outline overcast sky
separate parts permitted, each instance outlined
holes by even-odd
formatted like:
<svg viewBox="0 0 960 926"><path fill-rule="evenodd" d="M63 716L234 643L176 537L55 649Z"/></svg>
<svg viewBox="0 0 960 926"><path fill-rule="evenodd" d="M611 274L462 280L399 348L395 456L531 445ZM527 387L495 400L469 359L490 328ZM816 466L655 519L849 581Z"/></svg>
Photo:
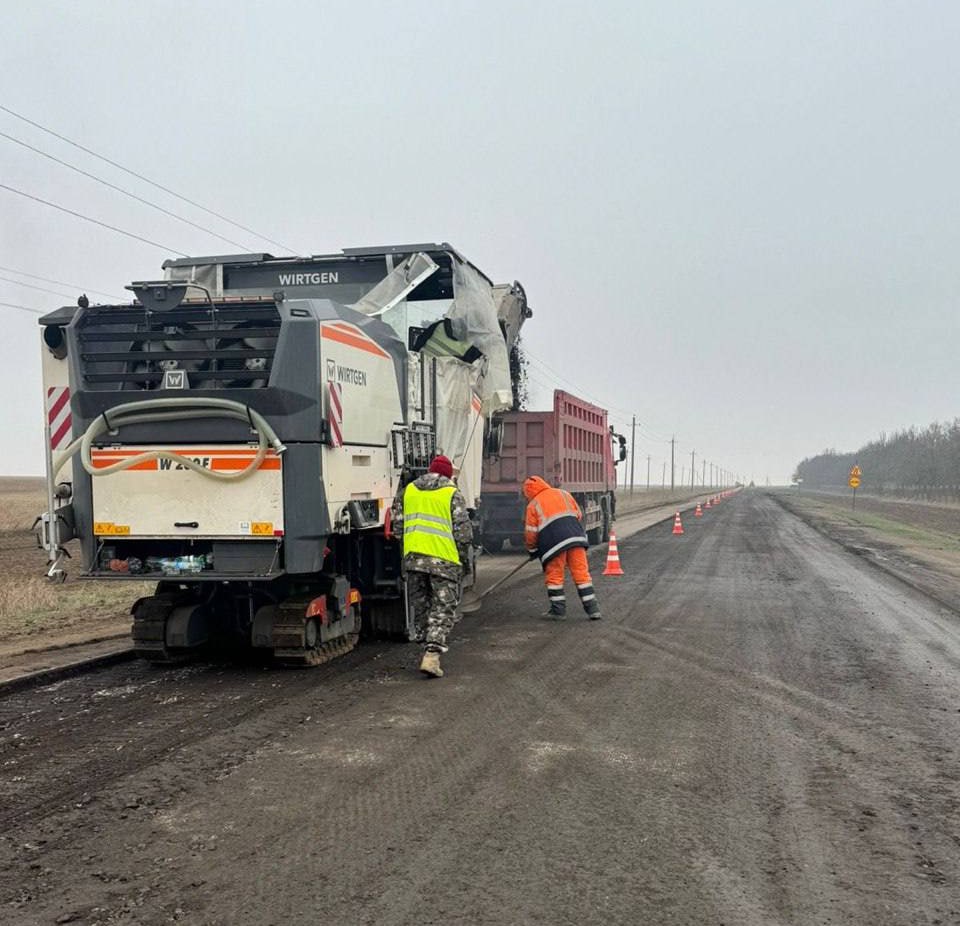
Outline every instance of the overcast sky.
<svg viewBox="0 0 960 926"><path fill-rule="evenodd" d="M522 2L419 2L127 2L8 4L0 44L4 75L0 103L304 254L355 246L448 240L497 281L521 280L536 313L523 334L532 357L534 407L549 407L553 385L568 386L609 407L619 428L638 415L637 480L645 482L647 453L657 482L674 432L678 440L677 476L691 453L759 481L785 482L799 459L827 447L854 449L880 432L957 416L960 125L959 6L943 2ZM138 243L0 189L0 265L113 294L132 279L157 278L166 256L236 252L237 247L148 209L0 137L0 182L150 238L162 247ZM41 473L42 405L36 316L2 306L0 473ZM180 203L0 111L0 130L99 175L254 250L283 250ZM73 301L0 281L0 301L47 309Z"/></svg>

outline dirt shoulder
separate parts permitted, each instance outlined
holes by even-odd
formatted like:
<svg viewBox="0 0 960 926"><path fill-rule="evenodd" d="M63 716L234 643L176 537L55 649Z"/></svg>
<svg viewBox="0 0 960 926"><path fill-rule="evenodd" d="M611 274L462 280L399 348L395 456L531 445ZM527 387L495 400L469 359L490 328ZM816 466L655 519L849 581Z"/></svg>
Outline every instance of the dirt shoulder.
<svg viewBox="0 0 960 926"><path fill-rule="evenodd" d="M28 478L0 478L0 660L24 652L75 645L127 633L130 625L129 611L131 604L153 586L143 583L82 581L76 577L81 568L78 561L67 560L68 579L61 585L46 579L47 564L45 551L39 549L32 528L33 520L45 507L43 480ZM80 555L75 543L67 547L75 557Z"/></svg>
<svg viewBox="0 0 960 926"><path fill-rule="evenodd" d="M785 490L770 492L771 496L784 507L824 534L839 542L846 548L960 614L960 508L857 496L855 511L849 498L819 494L798 494Z"/></svg>

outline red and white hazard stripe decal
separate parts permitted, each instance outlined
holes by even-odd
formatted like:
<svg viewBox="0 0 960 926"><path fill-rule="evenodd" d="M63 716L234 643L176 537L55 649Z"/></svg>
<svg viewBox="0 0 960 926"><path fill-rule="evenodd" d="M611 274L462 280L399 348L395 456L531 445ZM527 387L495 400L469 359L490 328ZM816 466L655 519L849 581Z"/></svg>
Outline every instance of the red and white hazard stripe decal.
<svg viewBox="0 0 960 926"><path fill-rule="evenodd" d="M343 421L342 386L334 382L328 382L328 412L329 444L334 447L339 447L343 445L342 429Z"/></svg>
<svg viewBox="0 0 960 926"><path fill-rule="evenodd" d="M70 391L68 387L47 387L47 416L51 437L51 449L58 450L65 448L69 443L72 432L72 417L70 407Z"/></svg>

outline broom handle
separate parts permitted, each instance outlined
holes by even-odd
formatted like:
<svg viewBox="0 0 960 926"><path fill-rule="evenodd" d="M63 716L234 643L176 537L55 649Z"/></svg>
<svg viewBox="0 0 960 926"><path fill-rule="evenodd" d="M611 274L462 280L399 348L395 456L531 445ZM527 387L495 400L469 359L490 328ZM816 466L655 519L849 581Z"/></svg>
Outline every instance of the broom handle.
<svg viewBox="0 0 960 926"><path fill-rule="evenodd" d="M516 574L532 560L526 559L498 580L481 594L477 597L477 601L481 600L491 593Z"/></svg>

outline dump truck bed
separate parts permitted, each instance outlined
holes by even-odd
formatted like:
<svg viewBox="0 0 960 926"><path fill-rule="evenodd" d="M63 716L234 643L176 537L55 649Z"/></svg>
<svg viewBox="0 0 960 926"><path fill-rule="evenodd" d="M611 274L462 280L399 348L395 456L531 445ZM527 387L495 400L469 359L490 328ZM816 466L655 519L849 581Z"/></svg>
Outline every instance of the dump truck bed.
<svg viewBox="0 0 960 926"><path fill-rule="evenodd" d="M607 411L567 392L555 390L553 411L508 412L503 415L503 443L499 457L488 462L484 473L483 492L520 492L523 480L532 475L540 475L551 484L561 486L573 493L591 493L614 489L616 484Z"/></svg>

